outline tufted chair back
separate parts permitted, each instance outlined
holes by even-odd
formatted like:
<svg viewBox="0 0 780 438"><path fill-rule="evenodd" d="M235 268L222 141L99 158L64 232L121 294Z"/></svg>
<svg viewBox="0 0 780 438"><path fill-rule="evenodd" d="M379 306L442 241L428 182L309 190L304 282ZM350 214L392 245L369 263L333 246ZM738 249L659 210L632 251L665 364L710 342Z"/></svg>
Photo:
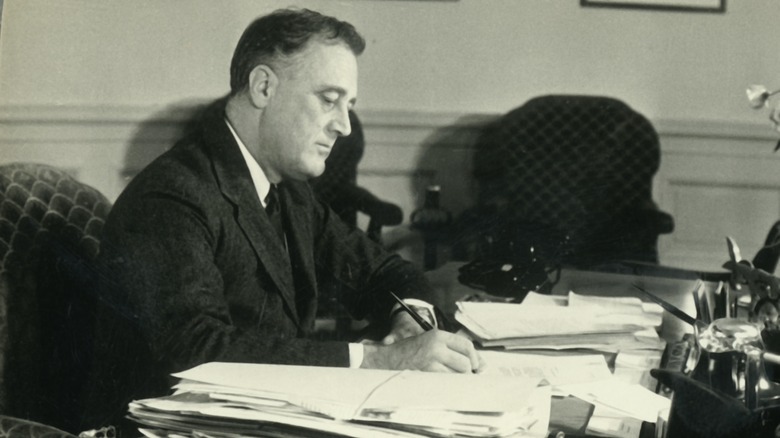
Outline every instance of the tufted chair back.
<svg viewBox="0 0 780 438"><path fill-rule="evenodd" d="M501 249L506 252L523 251L533 245L540 257L548 257L567 264L591 265L614 260L633 260L658 263L657 238L659 234L671 232L674 226L671 216L658 210L652 198L652 180L660 164L659 136L648 120L619 100L598 96L548 95L535 98L506 114L487 130L477 145L474 173L479 189L478 205L466 215L469 226L492 234L493 242L509 242L515 247Z"/></svg>
<svg viewBox="0 0 780 438"><path fill-rule="evenodd" d="M91 361L90 346L93 305L89 291L91 263L97 255L102 226L110 208L108 200L96 190L77 181L60 170L43 164L15 163L0 166L0 413L33 420L74 432L80 427L77 415L85 376L89 371Z"/></svg>

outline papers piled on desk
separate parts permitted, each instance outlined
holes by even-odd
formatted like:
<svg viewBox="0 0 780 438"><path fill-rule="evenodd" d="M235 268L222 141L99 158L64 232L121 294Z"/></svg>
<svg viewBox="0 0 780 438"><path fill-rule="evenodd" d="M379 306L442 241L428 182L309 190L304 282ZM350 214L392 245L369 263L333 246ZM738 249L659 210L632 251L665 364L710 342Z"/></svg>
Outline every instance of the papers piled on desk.
<svg viewBox="0 0 780 438"><path fill-rule="evenodd" d="M635 297L603 297L579 295L571 292L566 296L552 296L530 292L521 304L482 302L460 302L455 316L473 338L484 347L501 347L505 352L496 353L510 356L493 357L493 353L481 352L488 363L517 362L512 354L544 351L548 354L573 354L563 350L576 350L575 355L559 357L556 362L538 358L533 362L545 367L544 378L551 383L554 395L566 395L575 397L594 406L583 432L597 436L609 436L625 438L639 437L642 421L654 422L659 410L668 408L670 400L654 393L656 383L649 374L650 369L659 366L665 343L656 333L662 322L663 308L653 303L644 303ZM613 372L603 371L608 365L582 353L587 350L610 354L613 358ZM580 366L582 373L572 371L573 366ZM570 376L569 380L560 380L559 376ZM559 419L553 418L556 425L562 424ZM554 366L566 371L559 374Z"/></svg>
<svg viewBox="0 0 780 438"><path fill-rule="evenodd" d="M226 437L230 436L273 437L312 436L323 437L440 437L449 436L472 437L544 437L549 423L550 407L550 386L539 386L540 379L474 374L457 374L235 363L208 363L175 375L182 379L171 396L135 401L130 404L130 418L144 426L140 432L149 437Z"/></svg>
<svg viewBox="0 0 780 438"><path fill-rule="evenodd" d="M494 351L480 351L486 366L482 373L524 377L541 377L543 381L551 385L553 396L574 396L594 405L599 413L593 412L595 417L611 417L623 422L625 418L635 419L640 426L642 421L655 422L659 411L670 406L670 400L655 393L640 382L612 373L609 368L604 356L600 354L565 354L567 355Z"/></svg>
<svg viewBox="0 0 780 438"><path fill-rule="evenodd" d="M645 349L662 350L666 344L658 337L657 330L661 326L663 310L659 306L630 297L598 297L578 295L572 292L565 298L530 292L522 304L482 302L459 302L455 317L483 347L502 347L508 349L560 349L583 348L614 352L626 349Z"/></svg>

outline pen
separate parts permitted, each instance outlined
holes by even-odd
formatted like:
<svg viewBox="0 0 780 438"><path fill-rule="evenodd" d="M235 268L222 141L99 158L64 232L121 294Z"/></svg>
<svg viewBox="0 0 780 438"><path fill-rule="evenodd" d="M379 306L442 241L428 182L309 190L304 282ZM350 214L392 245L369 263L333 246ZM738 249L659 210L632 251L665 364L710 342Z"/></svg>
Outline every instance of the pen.
<svg viewBox="0 0 780 438"><path fill-rule="evenodd" d="M706 324L702 321L692 317L679 308L651 293L635 283L631 285L636 289L644 294L648 298L679 319L688 324L695 327L697 326L701 329L705 328Z"/></svg>
<svg viewBox="0 0 780 438"><path fill-rule="evenodd" d="M415 311L411 308L402 300L395 294L391 290L390 294L401 307L405 311L426 331L429 331L433 329L430 323L423 318Z"/></svg>

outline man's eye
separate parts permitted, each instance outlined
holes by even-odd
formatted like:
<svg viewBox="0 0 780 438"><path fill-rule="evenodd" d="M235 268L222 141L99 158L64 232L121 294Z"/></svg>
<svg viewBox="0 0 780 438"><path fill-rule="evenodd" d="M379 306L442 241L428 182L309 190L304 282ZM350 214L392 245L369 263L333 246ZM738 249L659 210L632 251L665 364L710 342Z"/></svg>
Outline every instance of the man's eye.
<svg viewBox="0 0 780 438"><path fill-rule="evenodd" d="M338 97L336 97L325 95L321 95L321 99L325 107L331 108L333 107L337 104L338 100Z"/></svg>

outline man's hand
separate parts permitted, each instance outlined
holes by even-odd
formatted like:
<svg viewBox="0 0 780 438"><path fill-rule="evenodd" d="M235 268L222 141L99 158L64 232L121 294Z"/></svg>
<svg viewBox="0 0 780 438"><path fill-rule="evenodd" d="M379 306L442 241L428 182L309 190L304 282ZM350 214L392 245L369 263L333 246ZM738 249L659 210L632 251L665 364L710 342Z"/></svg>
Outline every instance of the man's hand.
<svg viewBox="0 0 780 438"><path fill-rule="evenodd" d="M389 345L406 338L424 333L424 331L418 323L406 312L400 312L396 314L391 322L391 331L380 341L384 345Z"/></svg>
<svg viewBox="0 0 780 438"><path fill-rule="evenodd" d="M472 343L466 338L447 332L435 329L415 336L409 337L385 344L364 344L364 358L360 368L393 369L401 370L406 369L426 371L471 373L480 370L482 366L482 361Z"/></svg>

